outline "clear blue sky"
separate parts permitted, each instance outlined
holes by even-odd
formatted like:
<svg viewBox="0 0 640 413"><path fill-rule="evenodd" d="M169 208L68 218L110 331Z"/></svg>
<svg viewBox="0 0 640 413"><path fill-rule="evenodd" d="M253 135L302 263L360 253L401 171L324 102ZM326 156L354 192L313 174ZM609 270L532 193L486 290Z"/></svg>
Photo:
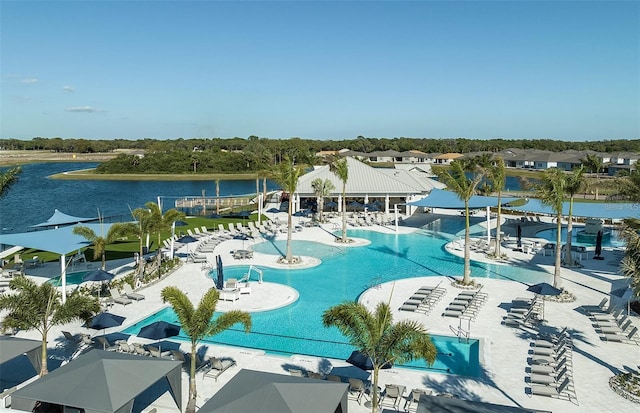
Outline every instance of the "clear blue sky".
<svg viewBox="0 0 640 413"><path fill-rule="evenodd" d="M270 138L352 139L360 135L373 138L388 137L545 138L567 140L640 139L640 1L468 1L295 1L1 1L1 138L31 139L35 136L96 139L127 138L247 137L253 135Z"/></svg>

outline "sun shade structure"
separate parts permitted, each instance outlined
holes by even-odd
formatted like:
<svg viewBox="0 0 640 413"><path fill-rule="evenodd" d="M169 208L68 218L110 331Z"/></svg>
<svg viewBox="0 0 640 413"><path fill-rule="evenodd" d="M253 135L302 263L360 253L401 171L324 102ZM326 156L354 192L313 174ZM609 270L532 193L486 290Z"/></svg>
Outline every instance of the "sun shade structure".
<svg viewBox="0 0 640 413"><path fill-rule="evenodd" d="M413 202L409 202L408 205L431 208L456 209L465 209L464 201L459 198L458 195L451 191L440 189L433 189L428 196L419 200ZM469 209L479 209L489 207L498 207L498 197L474 195L469 199ZM508 197L501 197L501 204L503 205L516 200L520 198Z"/></svg>
<svg viewBox="0 0 640 413"><path fill-rule="evenodd" d="M198 410L199 413L235 413L242 412L267 413L308 412L313 405L313 412L318 413L347 412L347 384L264 372L242 369L235 376Z"/></svg>
<svg viewBox="0 0 640 413"><path fill-rule="evenodd" d="M91 218L76 217L66 214L62 212L57 209L55 209L53 214L50 218L43 222L35 225L30 226L33 228L37 228L69 225L93 221L98 219L97 217Z"/></svg>
<svg viewBox="0 0 640 413"><path fill-rule="evenodd" d="M468 401L455 398L450 398L437 396L421 395L417 407L416 413L552 413L548 411L501 405L491 403L475 401Z"/></svg>
<svg viewBox="0 0 640 413"><path fill-rule="evenodd" d="M640 218L640 206L636 203L610 203L580 202L574 201L572 213L573 217L583 217L602 218L620 220L626 218ZM505 208L516 211L555 216L556 214L552 207L544 204L538 199L528 199L527 203L521 206L506 206ZM563 215L569 215L569 202L563 202Z"/></svg>
<svg viewBox="0 0 640 413"><path fill-rule="evenodd" d="M87 353L13 393L12 398L12 409L31 412L37 401L82 409L87 413L130 413L136 397L161 379L167 378L170 388L170 392L180 411L182 411L181 372L181 362L158 358L154 358L100 350L92 350Z"/></svg>
<svg viewBox="0 0 640 413"><path fill-rule="evenodd" d="M41 350L42 342L38 340L34 340L5 336L0 336L0 365L6 362L22 355L26 355L36 371L37 373L40 369L41 365ZM2 367L0 367L0 377L3 371Z"/></svg>

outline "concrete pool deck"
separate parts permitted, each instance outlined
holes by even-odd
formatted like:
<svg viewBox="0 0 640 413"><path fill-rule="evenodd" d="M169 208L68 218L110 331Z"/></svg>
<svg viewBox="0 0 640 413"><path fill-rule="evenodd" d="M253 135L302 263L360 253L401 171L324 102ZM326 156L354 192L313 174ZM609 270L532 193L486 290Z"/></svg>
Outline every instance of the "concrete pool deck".
<svg viewBox="0 0 640 413"><path fill-rule="evenodd" d="M544 329L558 330L567 325L573 337L572 378L578 403L525 394L529 353L532 335L528 331L501 326L502 317L507 313L505 307L514 297L531 296L524 283L490 279L477 279L489 297L474 322L462 328L469 331L472 338L480 340L482 373L479 379L400 368L381 370L380 384L402 384L409 390L413 388L427 388L440 393L451 393L464 399L561 412L623 412L636 410L638 405L617 395L609 388L608 379L616 373L640 365L640 346L602 341L587 317L575 309L582 305L595 305L606 296L616 305L621 306L626 303L614 293L625 286L627 282L617 271L622 252L616 249L605 249L605 260L600 261L589 258L582 261L583 267L562 270L563 286L578 297L574 303L546 302ZM199 407L227 382L241 367L287 375L288 367L328 373L335 367L356 374L363 373L344 361L308 356L283 357L266 354L262 351L236 347L209 345L206 354L236 359L238 366L221 375L217 381L197 375L198 401ZM428 315L398 311L394 312L395 320L410 319L423 323L432 334L452 335L459 325L458 319L441 316L442 311L459 291L450 285L451 279L444 277L417 277L407 273L405 279L372 287L361 295L361 302L371 308L381 301L390 301L394 311L421 285L434 285L441 281L447 292ZM156 312L164 306L159 293L165 286L174 285L187 293L197 303L205 289L213 287L213 281L208 275L209 269L201 264L187 263L168 277L139 291L147 299L126 306L116 305L109 311L127 317L124 326L105 330L106 334L119 331ZM276 266L275 257L256 253L251 260L234 260L230 251L244 247L238 239L220 243L209 257L214 263L213 255L221 255L224 265L241 265ZM534 266L546 272L553 272L553 256L533 255L505 249L509 256L508 265ZM253 281L251 295L241 297L236 303L220 302L219 307L232 306L239 308L250 301L257 308L269 306L269 279L262 284ZM294 240L308 240L334 244L333 236L321 228L307 228L293 235ZM54 347L63 330L78 333L104 334L75 324L53 327L49 335L50 349ZM419 214L404 221L398 232L407 233L422 227L435 218L432 214ZM167 393L149 405L161 412L176 411L175 404ZM369 412L367 408L350 399L349 412ZM393 227L372 226L359 228L395 233ZM39 339L37 331L18 332L18 337ZM188 376L183 372L183 401L187 398ZM473 252L472 259L491 262L484 254ZM525 240L535 236L522 227ZM638 316L631 316L634 325L640 326ZM286 234L277 234L276 240L286 239ZM181 343L182 351L188 351L188 343ZM53 350L52 355L65 355ZM139 341L135 336L128 341Z"/></svg>

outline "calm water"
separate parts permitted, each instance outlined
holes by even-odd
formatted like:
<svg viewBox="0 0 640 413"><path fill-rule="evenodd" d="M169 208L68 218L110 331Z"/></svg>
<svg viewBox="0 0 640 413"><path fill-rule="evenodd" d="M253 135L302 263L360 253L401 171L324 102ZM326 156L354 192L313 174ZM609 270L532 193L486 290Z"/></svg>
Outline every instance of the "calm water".
<svg viewBox="0 0 640 413"><path fill-rule="evenodd" d="M14 233L27 231L29 226L43 222L51 216L56 208L67 214L82 217L96 217L99 209L102 216L120 216L124 219L130 219L130 210L140 207L150 201L156 202L158 196L163 197L163 208L173 207L176 198L186 196L200 196L203 188L209 196L216 194L216 186L214 181L110 181L64 180L48 179L50 175L66 171L94 168L98 163L43 163L25 165L18 181L0 201L0 228L5 232ZM220 195L235 195L255 193L255 179L241 181L220 181ZM277 184L267 181L267 190L277 190Z"/></svg>

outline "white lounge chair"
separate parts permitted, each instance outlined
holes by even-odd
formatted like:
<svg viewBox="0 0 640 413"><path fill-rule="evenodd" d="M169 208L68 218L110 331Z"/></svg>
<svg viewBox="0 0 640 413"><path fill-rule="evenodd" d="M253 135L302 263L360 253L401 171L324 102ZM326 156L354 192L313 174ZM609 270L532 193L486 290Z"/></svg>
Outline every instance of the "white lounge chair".
<svg viewBox="0 0 640 413"><path fill-rule="evenodd" d="M565 397L570 398L567 394L563 393L569 384L570 380L567 376L562 383L557 387L553 386L541 385L535 385L535 384L531 386L531 395L538 395L550 397L559 397L557 398Z"/></svg>
<svg viewBox="0 0 640 413"><path fill-rule="evenodd" d="M127 298L138 301L141 300L145 299L145 296L141 294L134 292L131 286L127 283L126 282L123 286L124 296Z"/></svg>
<svg viewBox="0 0 640 413"><path fill-rule="evenodd" d="M126 305L131 304L132 300L123 295L120 294L116 289L112 288L111 287L110 292L111 296L114 302L119 304Z"/></svg>
<svg viewBox="0 0 640 413"><path fill-rule="evenodd" d="M640 340L634 338L638 331L638 327L633 327L627 335L620 334L616 334L604 333L601 338L606 341L611 341L616 342L636 344L640 344Z"/></svg>
<svg viewBox="0 0 640 413"><path fill-rule="evenodd" d="M203 377L213 377L217 382L217 378L223 373L230 368L236 365L236 361L229 359L223 359L223 360L212 357L209 361L209 365L204 372Z"/></svg>

